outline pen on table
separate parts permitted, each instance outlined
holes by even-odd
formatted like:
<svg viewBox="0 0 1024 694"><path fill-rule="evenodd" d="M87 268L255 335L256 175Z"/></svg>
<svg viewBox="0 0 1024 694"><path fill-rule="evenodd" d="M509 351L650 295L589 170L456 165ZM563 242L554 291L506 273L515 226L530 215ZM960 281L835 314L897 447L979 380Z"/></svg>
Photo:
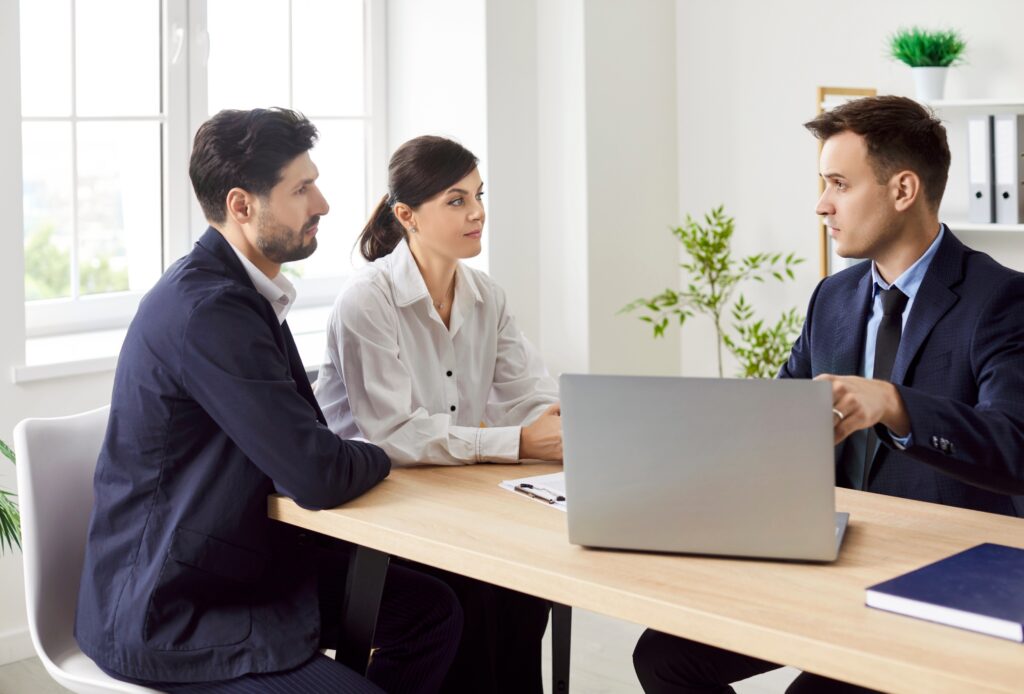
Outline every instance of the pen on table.
<svg viewBox="0 0 1024 694"><path fill-rule="evenodd" d="M534 490L534 485L525 483L515 485L515 490L522 494L536 498L541 501L549 504L553 504L558 500L556 499Z"/></svg>
<svg viewBox="0 0 1024 694"><path fill-rule="evenodd" d="M525 490L535 490L553 495L555 500L550 503L554 503L554 501L561 502L565 502L565 496L560 494L555 493L543 488L539 488L529 483L522 483L516 488L522 487L524 493L530 493ZM547 500L549 497L538 497Z"/></svg>

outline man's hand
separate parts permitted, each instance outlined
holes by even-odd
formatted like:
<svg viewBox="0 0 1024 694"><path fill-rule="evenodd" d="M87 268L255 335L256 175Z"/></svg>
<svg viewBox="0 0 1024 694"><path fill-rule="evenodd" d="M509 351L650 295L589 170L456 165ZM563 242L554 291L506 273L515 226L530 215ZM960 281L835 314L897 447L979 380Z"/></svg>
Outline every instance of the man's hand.
<svg viewBox="0 0 1024 694"><path fill-rule="evenodd" d="M832 399L834 411L834 443L838 444L855 431L868 428L880 423L887 427L892 433L902 438L910 433L910 422L903 402L896 387L890 382L859 377L822 374L813 379L829 381L832 386Z"/></svg>
<svg viewBox="0 0 1024 694"><path fill-rule="evenodd" d="M544 413L528 426L522 427L521 431L519 456L520 460L540 460L556 462L562 462L562 428L560 414L560 403L554 403Z"/></svg>

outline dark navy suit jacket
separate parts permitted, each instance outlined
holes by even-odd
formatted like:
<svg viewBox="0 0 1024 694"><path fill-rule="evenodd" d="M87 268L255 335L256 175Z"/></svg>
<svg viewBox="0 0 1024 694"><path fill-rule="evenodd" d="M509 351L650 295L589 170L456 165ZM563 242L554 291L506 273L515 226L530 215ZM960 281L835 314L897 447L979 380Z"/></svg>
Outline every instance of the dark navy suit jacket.
<svg viewBox="0 0 1024 694"><path fill-rule="evenodd" d="M912 443L904 452L895 447L884 426L875 426L882 444L869 472L867 491L991 512L1024 517L1024 451L1024 275L1001 266L990 257L964 246L948 229L925 275L905 324L891 378L903 399L911 423ZM779 377L811 378L820 374L860 375L872 295L870 262L864 262L821 281L811 299L803 329ZM837 483L847 487L845 473L840 467L844 442L836 450Z"/></svg>
<svg viewBox="0 0 1024 694"><path fill-rule="evenodd" d="M169 682L231 679L248 673L279 671L299 665L317 652L320 626L315 568L292 530L267 518L267 495L279 490L307 508L329 508L353 499L387 476L391 462L377 446L340 440L326 426L286 324L280 325L269 302L258 294L227 240L211 227L188 255L174 264L143 299L127 334L116 369L109 423L95 473L95 504L88 533L75 630L81 649L105 669L134 679Z"/></svg>

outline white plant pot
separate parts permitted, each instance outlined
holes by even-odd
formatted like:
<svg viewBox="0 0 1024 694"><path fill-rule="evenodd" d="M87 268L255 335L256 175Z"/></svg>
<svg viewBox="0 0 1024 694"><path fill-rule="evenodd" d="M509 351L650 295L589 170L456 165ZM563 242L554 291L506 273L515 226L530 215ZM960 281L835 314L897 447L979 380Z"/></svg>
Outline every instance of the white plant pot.
<svg viewBox="0 0 1024 694"><path fill-rule="evenodd" d="M923 102L939 101L943 98L945 82L949 67L914 67L912 70L917 100Z"/></svg>

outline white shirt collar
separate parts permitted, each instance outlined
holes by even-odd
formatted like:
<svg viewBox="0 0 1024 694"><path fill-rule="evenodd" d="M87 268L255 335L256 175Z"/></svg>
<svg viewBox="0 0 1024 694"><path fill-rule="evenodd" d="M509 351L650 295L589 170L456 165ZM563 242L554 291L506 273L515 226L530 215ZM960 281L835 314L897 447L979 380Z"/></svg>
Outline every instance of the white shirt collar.
<svg viewBox="0 0 1024 694"><path fill-rule="evenodd" d="M280 323L284 323L287 315L295 301L297 294L295 287L281 271L273 280L266 275L236 248L232 245L231 247L239 259L258 293L270 303Z"/></svg>
<svg viewBox="0 0 1024 694"><path fill-rule="evenodd" d="M420 300L429 299L428 290L407 242L404 240L399 242L395 249L389 254L391 278L395 293L396 305L401 307L410 305ZM483 302L480 290L471 274L465 271L461 261L456 268L456 295L459 299L459 303L463 303L471 299L475 302Z"/></svg>

